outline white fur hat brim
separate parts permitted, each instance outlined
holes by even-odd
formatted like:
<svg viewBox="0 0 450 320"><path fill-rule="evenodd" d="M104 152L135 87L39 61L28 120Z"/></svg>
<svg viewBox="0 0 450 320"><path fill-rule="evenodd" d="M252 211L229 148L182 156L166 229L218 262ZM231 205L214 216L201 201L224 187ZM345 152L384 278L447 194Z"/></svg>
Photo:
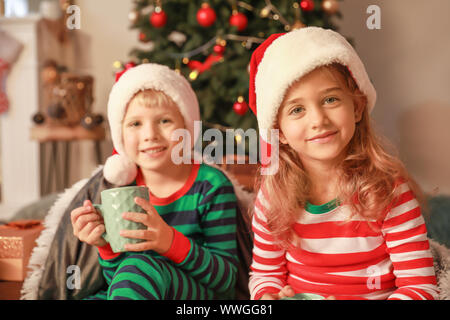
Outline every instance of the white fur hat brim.
<svg viewBox="0 0 450 320"><path fill-rule="evenodd" d="M122 131L122 122L125 116L128 104L135 94L146 89L150 89L161 91L171 98L177 105L183 118L187 130L189 131L193 146L199 137L199 132L194 131L194 121L200 121L200 113L198 101L194 91L188 81L182 76L166 66L157 64L148 63L139 65L126 71L114 85L109 96L108 105L108 119L111 131L111 135L114 147L118 154L111 157L106 161L104 169L104 177L110 182L117 185L123 185L131 183L136 177L137 170L136 165L127 158L124 149Z"/></svg>
<svg viewBox="0 0 450 320"><path fill-rule="evenodd" d="M290 85L300 78L318 67L328 65L336 62L347 66L362 93L366 95L368 102L367 106L370 112L376 104L376 92L370 80L362 62L354 49L343 36L332 30L315 27L307 27L287 33L277 38L267 48L259 64L255 78L255 85L257 116L259 130L273 128L279 108Z"/></svg>

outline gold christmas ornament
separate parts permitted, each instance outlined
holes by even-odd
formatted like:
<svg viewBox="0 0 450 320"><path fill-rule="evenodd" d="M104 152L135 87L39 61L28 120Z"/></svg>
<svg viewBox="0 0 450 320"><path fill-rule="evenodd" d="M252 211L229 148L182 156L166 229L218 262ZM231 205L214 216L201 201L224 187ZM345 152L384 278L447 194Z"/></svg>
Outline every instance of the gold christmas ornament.
<svg viewBox="0 0 450 320"><path fill-rule="evenodd" d="M227 42L226 40L219 37L219 38L216 39L216 44L224 47L226 46Z"/></svg>
<svg viewBox="0 0 450 320"><path fill-rule="evenodd" d="M299 20L298 20L292 25L291 29L292 27L292 30L299 29L306 27L306 25Z"/></svg>
<svg viewBox="0 0 450 320"><path fill-rule="evenodd" d="M60 6L63 12L66 12L68 7L71 5L70 0L61 0L59 1L60 5Z"/></svg>
<svg viewBox="0 0 450 320"><path fill-rule="evenodd" d="M137 21L139 17L139 15L138 11L131 11L128 15L128 19L129 19L131 23L135 24Z"/></svg>
<svg viewBox="0 0 450 320"><path fill-rule="evenodd" d="M271 11L271 10L270 6L267 6L263 8L260 12L260 16L263 18L264 18L268 17Z"/></svg>
<svg viewBox="0 0 450 320"><path fill-rule="evenodd" d="M339 4L337 0L323 0L322 4L322 8L327 14L332 15L336 13L339 9Z"/></svg>
<svg viewBox="0 0 450 320"><path fill-rule="evenodd" d="M189 79L192 81L196 80L199 74L199 71L197 70L193 70L189 75Z"/></svg>
<svg viewBox="0 0 450 320"><path fill-rule="evenodd" d="M47 67L42 71L41 76L44 83L55 83L59 81L59 75L56 69L49 67Z"/></svg>
<svg viewBox="0 0 450 320"><path fill-rule="evenodd" d="M122 67L122 63L119 61L114 61L113 66L115 69L121 69Z"/></svg>
<svg viewBox="0 0 450 320"><path fill-rule="evenodd" d="M239 144L243 143L242 142L242 135L238 134L236 134L235 137L236 142Z"/></svg>
<svg viewBox="0 0 450 320"><path fill-rule="evenodd" d="M92 124L93 120L92 117L88 116L87 115L84 119L85 123L89 125Z"/></svg>

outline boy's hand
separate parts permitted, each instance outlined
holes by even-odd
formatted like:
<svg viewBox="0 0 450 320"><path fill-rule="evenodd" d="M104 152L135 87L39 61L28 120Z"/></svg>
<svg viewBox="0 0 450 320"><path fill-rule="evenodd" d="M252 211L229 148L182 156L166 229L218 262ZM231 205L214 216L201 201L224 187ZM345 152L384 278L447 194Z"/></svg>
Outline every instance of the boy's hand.
<svg viewBox="0 0 450 320"><path fill-rule="evenodd" d="M281 289L280 292L276 293L266 293L259 299L262 300L277 300L281 299L285 297L292 297L296 294L290 285L287 285Z"/></svg>
<svg viewBox="0 0 450 320"><path fill-rule="evenodd" d="M95 209L92 205L91 201L85 200L82 207L74 209L71 213L71 220L73 228L74 234L79 240L88 244L100 247L106 245L107 242L102 238L102 234L105 232L105 228L102 217Z"/></svg>
<svg viewBox="0 0 450 320"><path fill-rule="evenodd" d="M147 226L147 230L122 230L120 233L121 236L129 238L140 239L146 240L147 241L135 244L126 244L125 249L129 251L141 251L152 250L160 254L167 252L169 250L173 240L173 230L161 217L153 206L147 200L137 197L135 199L135 203L142 207L147 213L146 214L131 212L125 212L121 215L124 219L141 223Z"/></svg>

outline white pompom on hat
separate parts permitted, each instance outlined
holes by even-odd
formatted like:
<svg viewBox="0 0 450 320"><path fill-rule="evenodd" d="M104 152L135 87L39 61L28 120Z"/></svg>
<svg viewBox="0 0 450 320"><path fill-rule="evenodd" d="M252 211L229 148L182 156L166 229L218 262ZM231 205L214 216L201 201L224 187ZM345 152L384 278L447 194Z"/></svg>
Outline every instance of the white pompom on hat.
<svg viewBox="0 0 450 320"><path fill-rule="evenodd" d="M273 128L275 123L279 108L290 85L316 68L334 63L339 63L347 67L361 92L366 95L368 111L371 111L375 105L376 99L376 93L363 64L355 50L342 35L332 30L315 27L306 27L286 33L273 34L268 38L253 52L250 63L249 106L256 115L260 132ZM270 145L261 134L261 144L268 144L269 150L267 154L270 158Z"/></svg>
<svg viewBox="0 0 450 320"><path fill-rule="evenodd" d="M105 179L109 182L120 186L130 184L136 178L137 172L136 164L126 156L123 143L122 128L122 122L126 113L128 104L133 97L140 91L151 89L163 92L175 102L179 109L184 119L185 127L189 131L193 146L198 139L199 133L194 131L194 121L200 121L200 112L197 98L189 82L182 76L166 66L150 63L139 65L128 70L124 73L114 85L109 96L108 105L108 119L114 148L117 154L114 154L107 159L103 171Z"/></svg>

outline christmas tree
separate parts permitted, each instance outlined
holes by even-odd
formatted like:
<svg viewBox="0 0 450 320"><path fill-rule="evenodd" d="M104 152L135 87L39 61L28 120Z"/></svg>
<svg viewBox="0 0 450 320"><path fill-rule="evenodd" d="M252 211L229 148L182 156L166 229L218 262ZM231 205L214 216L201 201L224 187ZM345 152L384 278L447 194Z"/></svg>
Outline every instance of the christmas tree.
<svg viewBox="0 0 450 320"><path fill-rule="evenodd" d="M134 9L129 14L131 28L139 29L139 47L132 50L131 54L138 63L151 62L163 64L177 70L189 79L199 99L203 125L209 127L228 128L257 129L256 117L248 109L248 66L252 52L269 34L285 32L306 26L318 26L337 30L331 19L334 15L340 17L338 0L303 0L299 1L285 0L274 1L264 0L257 1L189 0L134 0Z"/></svg>

